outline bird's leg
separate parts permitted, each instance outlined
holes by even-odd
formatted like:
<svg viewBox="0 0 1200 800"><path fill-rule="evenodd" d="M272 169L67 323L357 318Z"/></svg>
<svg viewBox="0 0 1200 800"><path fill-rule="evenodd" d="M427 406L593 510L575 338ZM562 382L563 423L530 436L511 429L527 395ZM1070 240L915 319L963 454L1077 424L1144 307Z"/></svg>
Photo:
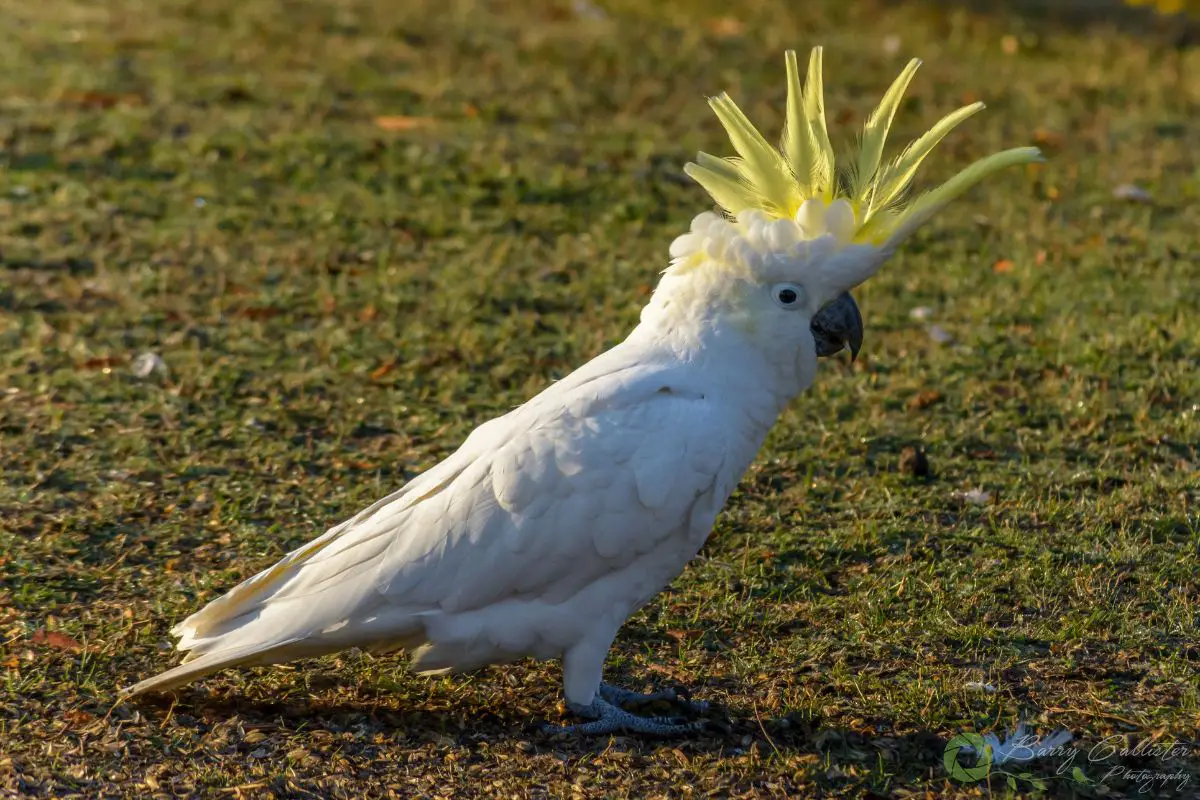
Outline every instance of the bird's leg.
<svg viewBox="0 0 1200 800"><path fill-rule="evenodd" d="M564 653L564 691L569 711L591 721L569 726L544 726L550 732L583 735L599 735L622 732L638 733L655 736L674 736L700 731L705 725L704 721L689 721L673 716L640 716L620 707L624 703L643 705L660 700L680 702L674 690L645 695L611 686L602 682L603 660L613 637L609 636L586 640ZM691 710L699 710L699 704L690 704Z"/></svg>
<svg viewBox="0 0 1200 800"><path fill-rule="evenodd" d="M601 698L612 704L620 707L627 706L639 707L659 702L670 703L681 707L685 710L695 713L706 713L709 709L709 703L705 701L694 701L685 695L681 696L675 689L667 689L645 694L629 690L606 683L601 683L598 691Z"/></svg>
<svg viewBox="0 0 1200 800"><path fill-rule="evenodd" d="M551 732L584 735L600 735L624 732L667 737L697 732L705 726L704 720L688 722L678 717L662 716L645 717L634 714L606 700L598 693L588 705L568 703L569 711L592 721L568 726L546 726Z"/></svg>

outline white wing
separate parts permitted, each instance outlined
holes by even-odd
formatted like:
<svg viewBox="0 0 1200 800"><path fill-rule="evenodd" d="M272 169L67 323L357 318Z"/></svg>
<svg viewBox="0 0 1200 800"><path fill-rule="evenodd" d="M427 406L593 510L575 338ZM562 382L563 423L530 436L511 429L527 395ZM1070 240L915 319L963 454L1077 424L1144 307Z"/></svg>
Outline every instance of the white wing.
<svg viewBox="0 0 1200 800"><path fill-rule="evenodd" d="M698 497L713 491L722 471L724 443L708 400L656 375L653 380L643 380L619 397L600 397L583 408L550 409L519 431L507 430L504 443L477 459L443 490L407 511L376 573L379 589L392 603L422 605L456 613L515 596L557 602L582 588L595 575L620 569L686 526Z"/></svg>

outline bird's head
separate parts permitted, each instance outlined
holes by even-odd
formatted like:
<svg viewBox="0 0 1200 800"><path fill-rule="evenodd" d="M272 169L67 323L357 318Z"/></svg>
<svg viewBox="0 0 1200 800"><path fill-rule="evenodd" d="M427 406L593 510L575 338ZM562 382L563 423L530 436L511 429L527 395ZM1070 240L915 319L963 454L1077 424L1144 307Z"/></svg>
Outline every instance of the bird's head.
<svg viewBox="0 0 1200 800"><path fill-rule="evenodd" d="M690 232L676 239L670 249L671 260L646 314L684 316L733 327L774 351L829 356L848 346L853 358L862 342L862 319L849 291L874 274L913 232L959 195L1001 168L1041 160L1037 148L1010 149L979 160L940 186L909 201L905 196L919 165L945 135L984 106L976 102L946 116L889 163L882 160L885 138L904 92L921 62L912 59L866 122L858 149L843 166L836 164L825 121L821 49L813 49L803 86L795 52L786 52L788 91L785 128L779 148L770 144L726 94L709 99L738 156L724 159L701 152L684 170L707 191L725 213L703 212L693 220Z"/></svg>

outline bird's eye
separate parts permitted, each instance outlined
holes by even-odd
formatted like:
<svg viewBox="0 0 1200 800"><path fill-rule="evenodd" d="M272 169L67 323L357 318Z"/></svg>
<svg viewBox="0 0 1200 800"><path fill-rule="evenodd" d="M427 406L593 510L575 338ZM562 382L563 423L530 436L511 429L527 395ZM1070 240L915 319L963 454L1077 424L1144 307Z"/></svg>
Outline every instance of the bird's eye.
<svg viewBox="0 0 1200 800"><path fill-rule="evenodd" d="M780 283L771 287L771 293L774 300L781 308L788 309L794 309L799 307L802 295L802 289L798 285L790 283Z"/></svg>

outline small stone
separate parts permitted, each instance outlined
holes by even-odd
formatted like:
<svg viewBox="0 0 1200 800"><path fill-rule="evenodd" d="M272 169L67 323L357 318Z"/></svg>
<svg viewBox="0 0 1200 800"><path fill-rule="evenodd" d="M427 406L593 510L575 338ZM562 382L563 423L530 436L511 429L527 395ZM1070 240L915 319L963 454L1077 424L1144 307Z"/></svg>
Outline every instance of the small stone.
<svg viewBox="0 0 1200 800"><path fill-rule="evenodd" d="M167 367L161 356L152 352L144 352L136 357L131 364L131 370L135 377L142 379L147 378L155 372L167 373Z"/></svg>
<svg viewBox="0 0 1200 800"><path fill-rule="evenodd" d="M955 497L967 504L977 506L985 506L993 499L991 494L981 489L973 489L966 491L956 492Z"/></svg>
<svg viewBox="0 0 1200 800"><path fill-rule="evenodd" d="M1112 193L1114 198L1139 203L1149 204L1154 202L1154 196L1147 190L1134 184L1121 184L1114 188Z"/></svg>

